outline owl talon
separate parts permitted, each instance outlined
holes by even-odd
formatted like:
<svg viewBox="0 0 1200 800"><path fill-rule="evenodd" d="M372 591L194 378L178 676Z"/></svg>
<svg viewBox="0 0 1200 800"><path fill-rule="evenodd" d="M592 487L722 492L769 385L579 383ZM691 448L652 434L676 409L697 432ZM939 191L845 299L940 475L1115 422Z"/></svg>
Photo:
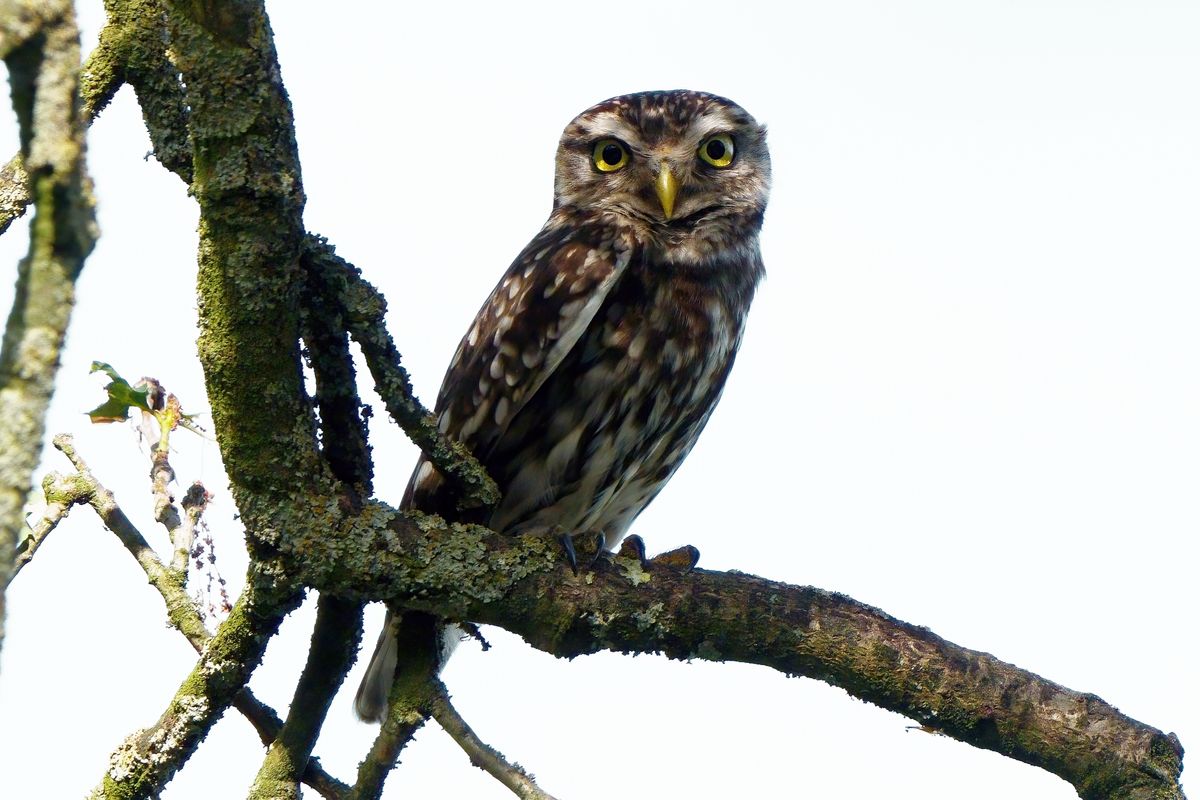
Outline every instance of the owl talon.
<svg viewBox="0 0 1200 800"><path fill-rule="evenodd" d="M578 576L578 561L573 541L572 535L568 532L561 532L556 537L563 549L569 565L574 575Z"/></svg>
<svg viewBox="0 0 1200 800"><path fill-rule="evenodd" d="M612 554L605 546L605 534L601 531L591 531L590 534L594 537L593 541L596 550L589 561L589 566L595 565L599 561L611 562L612 558Z"/></svg>
<svg viewBox="0 0 1200 800"><path fill-rule="evenodd" d="M617 558L636 559L643 568L647 565L646 552L644 540L638 534L633 534L628 536L623 540L617 553Z"/></svg>
<svg viewBox="0 0 1200 800"><path fill-rule="evenodd" d="M691 545L685 545L678 548L657 555L650 560L651 564L673 567L686 572L692 571L698 562L700 555L699 550Z"/></svg>

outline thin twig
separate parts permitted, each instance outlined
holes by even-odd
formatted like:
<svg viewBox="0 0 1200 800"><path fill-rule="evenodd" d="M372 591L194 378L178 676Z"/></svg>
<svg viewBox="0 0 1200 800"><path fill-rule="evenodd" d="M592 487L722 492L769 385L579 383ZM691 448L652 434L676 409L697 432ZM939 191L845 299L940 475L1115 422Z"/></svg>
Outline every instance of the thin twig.
<svg viewBox="0 0 1200 800"><path fill-rule="evenodd" d="M437 692L432 703L432 716L438 723L465 751L473 765L487 772L518 796L527 800L556 800L537 786L532 775L526 772L519 764L509 763L501 753L481 740L452 705L445 685L435 678Z"/></svg>
<svg viewBox="0 0 1200 800"><path fill-rule="evenodd" d="M171 570L180 573L182 582L186 584L188 566L192 543L189 535L195 528L184 529L183 519L179 512L170 486L175 480L175 473L169 462L168 434L164 432L159 442L152 445L152 463L150 475L154 500L154 518L167 532L173 547L174 554L170 564Z"/></svg>
<svg viewBox="0 0 1200 800"><path fill-rule="evenodd" d="M83 479L93 487L88 500L107 528L114 533L143 569L152 584L166 601L170 623L184 634L197 650L201 650L210 637L178 574L168 568L119 506L111 492L97 480L86 462L74 447L73 437L67 434L58 434L52 440L55 447L67 457Z"/></svg>
<svg viewBox="0 0 1200 800"><path fill-rule="evenodd" d="M46 506L38 520L28 528L25 537L18 543L12 578L16 576L24 566L30 562L45 539L69 513L70 509L75 505L88 502L91 494L91 485L77 474L68 475L52 472L43 479L42 486L46 501Z"/></svg>
<svg viewBox="0 0 1200 800"><path fill-rule="evenodd" d="M211 497L201 481L194 481L188 489L180 503L184 512L183 520L178 538L174 542L175 549L171 569L186 571L196 537L196 532Z"/></svg>
<svg viewBox="0 0 1200 800"><path fill-rule="evenodd" d="M124 513L109 490L101 484L74 446L73 438L65 433L54 437L53 444L74 464L77 473L67 476L49 475L42 485L47 489L47 512L34 530L44 528L39 544L62 516L50 510L64 503L89 503L107 528L114 533L143 569L166 603L171 624L184 635L198 653L202 653L212 638L200 614L173 572L165 566L137 528ZM257 699L248 688L243 688L234 699L233 705L251 722L265 745L270 745L279 735L282 723L275 711ZM316 758L310 758L301 780L330 800L342 800L349 790L348 786L324 772ZM27 554L22 563L27 563L36 549L35 545L22 553Z"/></svg>

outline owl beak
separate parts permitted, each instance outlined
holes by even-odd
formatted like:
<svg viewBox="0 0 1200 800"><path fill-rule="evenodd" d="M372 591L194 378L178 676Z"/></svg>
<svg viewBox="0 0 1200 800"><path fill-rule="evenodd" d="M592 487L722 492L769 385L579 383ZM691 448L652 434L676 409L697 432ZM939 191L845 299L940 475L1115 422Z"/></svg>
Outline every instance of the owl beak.
<svg viewBox="0 0 1200 800"><path fill-rule="evenodd" d="M665 219L670 220L672 216L679 185L667 161L662 161L655 183L655 190L664 211Z"/></svg>

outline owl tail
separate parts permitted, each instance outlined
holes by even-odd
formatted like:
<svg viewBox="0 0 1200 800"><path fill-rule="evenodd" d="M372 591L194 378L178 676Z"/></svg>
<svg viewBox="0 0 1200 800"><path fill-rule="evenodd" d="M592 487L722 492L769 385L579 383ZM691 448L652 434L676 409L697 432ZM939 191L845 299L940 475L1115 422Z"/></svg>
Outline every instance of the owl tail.
<svg viewBox="0 0 1200 800"><path fill-rule="evenodd" d="M383 722L388 708L388 696L393 680L398 659L397 618L389 611L367 670L358 689L355 700L355 710L358 717L365 722Z"/></svg>
<svg viewBox="0 0 1200 800"><path fill-rule="evenodd" d="M395 675L399 653L398 633L400 628L400 618L388 612L385 622L367 670L358 689L355 700L355 710L358 717L365 722L383 722L388 712L388 698ZM442 624L430 617L423 625L433 625L438 639L438 672L443 667L451 654L461 641L465 634L462 628L453 624ZM425 626L426 636L430 634L430 628Z"/></svg>

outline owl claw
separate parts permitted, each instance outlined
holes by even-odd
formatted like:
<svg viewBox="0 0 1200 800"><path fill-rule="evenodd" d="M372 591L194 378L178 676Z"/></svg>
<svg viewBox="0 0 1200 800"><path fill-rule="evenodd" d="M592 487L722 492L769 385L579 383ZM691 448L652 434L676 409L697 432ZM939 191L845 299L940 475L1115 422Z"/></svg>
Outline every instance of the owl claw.
<svg viewBox="0 0 1200 800"><path fill-rule="evenodd" d="M563 549L569 565L574 575L578 576L578 561L573 542L572 535L568 532L561 532L556 537Z"/></svg>
<svg viewBox="0 0 1200 800"><path fill-rule="evenodd" d="M647 565L645 544L643 540L638 534L631 534L623 540L617 553L617 558L636 559L643 568Z"/></svg>
<svg viewBox="0 0 1200 800"><path fill-rule="evenodd" d="M685 545L678 548L660 554L650 559L650 563L678 568L686 572L692 571L698 562L700 554L697 548L691 545Z"/></svg>
<svg viewBox="0 0 1200 800"><path fill-rule="evenodd" d="M611 561L612 554L605 546L605 534L601 531L591 531L589 532L594 538L595 551L588 563L590 567L600 560Z"/></svg>

